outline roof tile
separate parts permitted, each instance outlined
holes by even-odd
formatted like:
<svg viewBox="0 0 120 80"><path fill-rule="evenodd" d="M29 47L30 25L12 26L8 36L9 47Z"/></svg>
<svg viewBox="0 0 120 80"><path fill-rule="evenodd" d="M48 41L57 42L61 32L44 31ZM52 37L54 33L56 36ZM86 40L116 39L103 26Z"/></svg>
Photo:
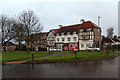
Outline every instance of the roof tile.
<svg viewBox="0 0 120 80"><path fill-rule="evenodd" d="M66 26L63 26L57 29L52 29L52 31L54 31L56 33L63 33L72 32L76 31L77 32L81 29L93 28L97 27L95 28L101 28L99 27L95 24L90 21L87 21L82 24L78 24Z"/></svg>

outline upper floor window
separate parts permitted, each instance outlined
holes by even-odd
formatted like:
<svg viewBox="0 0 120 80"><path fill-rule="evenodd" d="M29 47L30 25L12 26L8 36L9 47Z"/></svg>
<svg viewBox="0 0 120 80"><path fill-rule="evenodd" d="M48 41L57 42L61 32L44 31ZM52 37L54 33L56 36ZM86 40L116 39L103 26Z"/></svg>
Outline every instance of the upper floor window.
<svg viewBox="0 0 120 80"><path fill-rule="evenodd" d="M92 28L87 28L87 31L92 31Z"/></svg>
<svg viewBox="0 0 120 80"><path fill-rule="evenodd" d="M82 38L84 40L89 40L90 38L90 36L88 35L83 35Z"/></svg>
<svg viewBox="0 0 120 80"><path fill-rule="evenodd" d="M71 41L69 36L67 39L69 41Z"/></svg>
<svg viewBox="0 0 120 80"><path fill-rule="evenodd" d="M64 41L64 38L62 38L62 41Z"/></svg>
<svg viewBox="0 0 120 80"><path fill-rule="evenodd" d="M55 43L50 43L48 44L53 45Z"/></svg>
<svg viewBox="0 0 120 80"><path fill-rule="evenodd" d="M73 40L76 41L77 41L77 37L73 37Z"/></svg>
<svg viewBox="0 0 120 80"><path fill-rule="evenodd" d="M100 29L98 29L99 34L100 33Z"/></svg>
<svg viewBox="0 0 120 80"><path fill-rule="evenodd" d="M83 32L84 30L85 29L80 29L80 32Z"/></svg>
<svg viewBox="0 0 120 80"><path fill-rule="evenodd" d="M57 41L59 41L59 38L57 38Z"/></svg>

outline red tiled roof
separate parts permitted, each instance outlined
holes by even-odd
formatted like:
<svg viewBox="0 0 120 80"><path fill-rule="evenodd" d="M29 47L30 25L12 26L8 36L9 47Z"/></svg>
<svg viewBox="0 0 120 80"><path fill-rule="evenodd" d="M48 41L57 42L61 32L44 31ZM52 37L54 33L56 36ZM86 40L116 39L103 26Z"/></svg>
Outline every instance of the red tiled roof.
<svg viewBox="0 0 120 80"><path fill-rule="evenodd" d="M83 22L83 24L78 24L67 26L63 26L60 28L56 29L52 29L52 31L54 31L56 33L60 33L64 32L64 33L68 32L72 32L77 31L77 32L81 29L93 28L97 27L95 28L101 28L99 27L95 24L90 21L85 21L87 22Z"/></svg>
<svg viewBox="0 0 120 80"><path fill-rule="evenodd" d="M56 33L57 31L58 33L59 29L52 29L52 31Z"/></svg>

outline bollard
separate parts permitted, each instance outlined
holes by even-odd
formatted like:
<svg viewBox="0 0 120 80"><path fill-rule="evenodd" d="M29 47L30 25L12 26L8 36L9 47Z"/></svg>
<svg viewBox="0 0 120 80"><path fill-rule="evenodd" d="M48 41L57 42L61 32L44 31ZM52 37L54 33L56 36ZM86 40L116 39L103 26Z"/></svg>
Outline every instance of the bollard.
<svg viewBox="0 0 120 80"><path fill-rule="evenodd" d="M107 56L108 54L108 48L107 50Z"/></svg>
<svg viewBox="0 0 120 80"><path fill-rule="evenodd" d="M34 54L32 54L32 62L34 62Z"/></svg>
<svg viewBox="0 0 120 80"><path fill-rule="evenodd" d="M49 55L51 53L49 50Z"/></svg>
<svg viewBox="0 0 120 80"><path fill-rule="evenodd" d="M77 58L77 52L75 51L74 50L75 58Z"/></svg>

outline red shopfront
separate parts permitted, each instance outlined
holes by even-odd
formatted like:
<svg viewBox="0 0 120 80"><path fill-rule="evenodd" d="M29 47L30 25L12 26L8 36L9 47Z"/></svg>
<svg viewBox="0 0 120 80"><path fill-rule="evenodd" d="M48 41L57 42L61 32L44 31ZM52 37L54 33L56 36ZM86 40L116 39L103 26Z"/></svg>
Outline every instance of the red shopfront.
<svg viewBox="0 0 120 80"><path fill-rule="evenodd" d="M78 43L70 43L69 46L69 50L75 51L73 50L78 50Z"/></svg>
<svg viewBox="0 0 120 80"><path fill-rule="evenodd" d="M68 43L64 43L64 51L68 51L69 49L69 44Z"/></svg>

